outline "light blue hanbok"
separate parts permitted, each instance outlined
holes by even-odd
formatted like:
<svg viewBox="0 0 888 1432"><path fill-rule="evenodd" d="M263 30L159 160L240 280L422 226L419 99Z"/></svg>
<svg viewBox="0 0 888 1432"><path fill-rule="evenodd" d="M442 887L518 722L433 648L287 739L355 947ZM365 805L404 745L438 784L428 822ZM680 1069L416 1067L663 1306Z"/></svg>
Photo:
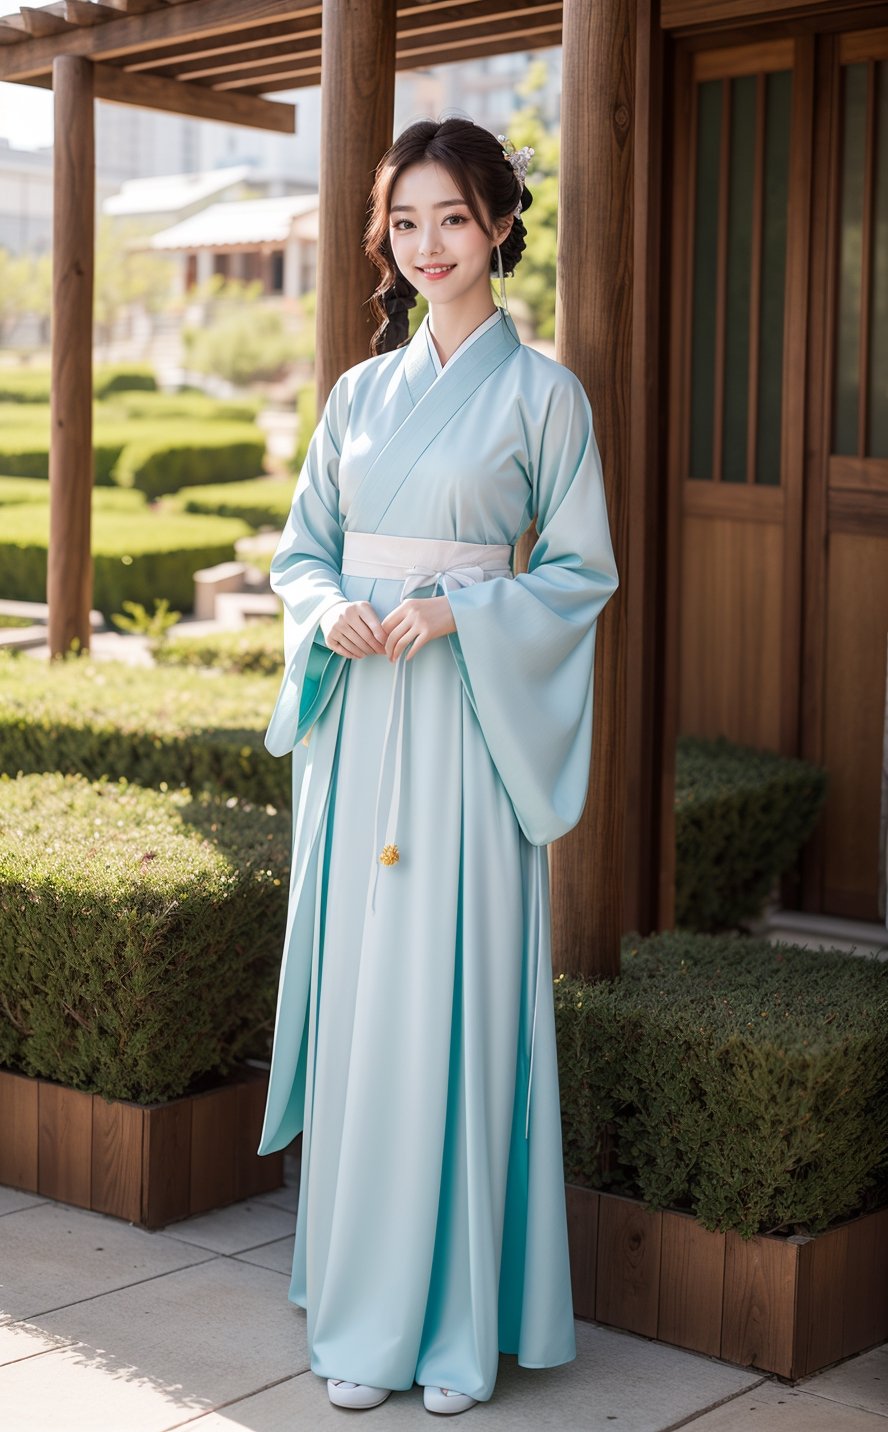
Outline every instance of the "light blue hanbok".
<svg viewBox="0 0 888 1432"><path fill-rule="evenodd" d="M354 365L336 381L313 436L270 573L284 606L286 669L265 739L271 753L294 755L294 831L290 894L267 1103L259 1154L283 1148L303 1130L302 1171L289 1299L306 1309L310 1365L315 1374L395 1389L431 1383L490 1399L502 1351L529 1368L559 1365L576 1356L567 1235L552 984L547 845L578 823L588 792L596 620L618 584L591 408L573 372L521 343L509 314L497 309L442 367L425 318L408 345ZM326 647L318 620L336 601L368 600L382 620L407 595L429 596L448 595L457 631L392 664L383 654L349 660ZM536 514L538 534L527 572L513 575L509 553Z"/></svg>

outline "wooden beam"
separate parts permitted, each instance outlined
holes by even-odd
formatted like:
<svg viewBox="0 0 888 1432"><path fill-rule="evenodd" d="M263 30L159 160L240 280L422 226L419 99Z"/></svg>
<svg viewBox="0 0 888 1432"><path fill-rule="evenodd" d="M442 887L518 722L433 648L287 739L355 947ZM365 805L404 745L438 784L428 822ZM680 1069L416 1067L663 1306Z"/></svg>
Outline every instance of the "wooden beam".
<svg viewBox="0 0 888 1432"><path fill-rule="evenodd" d="M211 88L146 74L134 75L113 65L96 64L95 94L97 98L107 101L184 114L194 117L289 134L296 132L295 105L250 96L219 92Z"/></svg>
<svg viewBox="0 0 888 1432"><path fill-rule="evenodd" d="M660 26L666 30L719 26L736 23L745 25L761 21L777 23L798 17L817 18L838 14L851 8L847 0L661 0ZM875 9L882 0L858 0L854 8L859 10L871 3Z"/></svg>
<svg viewBox="0 0 888 1432"><path fill-rule="evenodd" d="M95 73L94 90L95 98L114 103L131 104L141 107L187 115L191 117L258 128L264 130L291 134L296 132L296 105L275 101L269 101L249 95L223 93L210 88L151 75L136 75L112 65L97 63L92 65ZM34 87L51 88L51 79L42 78L30 82Z"/></svg>
<svg viewBox="0 0 888 1432"><path fill-rule="evenodd" d="M54 112L51 367L51 429L49 463L50 511L47 587L49 647L52 658L61 656L77 641L84 652L89 649L92 584L91 529L91 499L93 479L92 417L92 372L95 190L93 66L80 56L58 56L53 63Z"/></svg>
<svg viewBox="0 0 888 1432"><path fill-rule="evenodd" d="M557 358L579 376L589 396L604 470L610 526L621 586L600 616L597 625L591 773L586 806L578 826L550 846L553 967L558 971L604 977L618 974L623 915L625 770L624 637L628 592L626 495L629 468L632 371L633 270L633 157L636 0L564 0L561 150L556 301Z"/></svg>
<svg viewBox="0 0 888 1432"><path fill-rule="evenodd" d="M247 9L240 0L192 0L186 5L166 5L162 10L125 16L108 24L88 27L72 27L66 34L31 40L26 46L8 47L0 53L0 80L32 81L50 72L54 58L62 54L78 55L96 60L120 60L151 46L173 45L192 38L237 32L246 45L250 30L271 20L285 20L321 10L316 0L253 0Z"/></svg>
<svg viewBox="0 0 888 1432"><path fill-rule="evenodd" d="M25 45L0 45L0 79L38 83L40 75L48 75L55 55L68 52L106 61L143 60L161 61L164 49L175 59L187 51L212 53L214 45L237 46L244 52L276 30L281 38L292 31L308 35L319 27L322 6L317 0L252 0L248 8L239 0L192 0L155 7L154 0L140 13L144 0L104 0L114 10L126 5L124 15L105 24L71 26L68 33L32 40ZM400 30L405 32L406 47L427 58L413 60L412 64L440 62L560 43L558 39L535 37L560 31L559 7L549 0L527 5L506 4L504 0L443 0L430 5L427 0L402 0L396 11L397 50L401 49ZM473 28L490 21L495 31L486 48L474 49ZM460 42L450 47L443 37L449 30L466 31Z"/></svg>
<svg viewBox="0 0 888 1432"><path fill-rule="evenodd" d="M336 380L347 367L367 358L374 325L367 301L378 279L377 270L361 251L374 170L393 139L395 74L396 0L363 0L359 7L350 0L324 0L321 105L321 129L317 287L316 372L318 413Z"/></svg>
<svg viewBox="0 0 888 1432"><path fill-rule="evenodd" d="M406 55L397 52L395 64L396 71L420 69L443 62L463 62L468 59L488 57L510 52L516 47L514 39L505 44L500 36L483 41L473 41L450 56L435 50L414 51ZM318 86L321 82L320 68L315 61L306 61L304 65L294 66L277 79L268 78L258 81L253 77L221 83L218 88L227 92L234 90L242 94L267 94L304 87ZM526 48L548 48L561 46L562 34L560 29L535 35L532 44L529 39Z"/></svg>

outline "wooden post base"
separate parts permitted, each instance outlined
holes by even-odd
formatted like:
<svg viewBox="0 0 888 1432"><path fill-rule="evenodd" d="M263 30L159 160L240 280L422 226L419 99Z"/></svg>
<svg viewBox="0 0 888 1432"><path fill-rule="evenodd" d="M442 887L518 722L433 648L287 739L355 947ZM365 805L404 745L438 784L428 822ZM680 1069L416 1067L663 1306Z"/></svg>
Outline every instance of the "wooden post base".
<svg viewBox="0 0 888 1432"><path fill-rule="evenodd" d="M279 1187L283 1184L283 1151L257 1156L267 1091L268 1071L246 1066L206 1090L161 1104L145 1105L88 1094L45 1079L0 1070L0 1183L120 1218L150 1230Z"/></svg>

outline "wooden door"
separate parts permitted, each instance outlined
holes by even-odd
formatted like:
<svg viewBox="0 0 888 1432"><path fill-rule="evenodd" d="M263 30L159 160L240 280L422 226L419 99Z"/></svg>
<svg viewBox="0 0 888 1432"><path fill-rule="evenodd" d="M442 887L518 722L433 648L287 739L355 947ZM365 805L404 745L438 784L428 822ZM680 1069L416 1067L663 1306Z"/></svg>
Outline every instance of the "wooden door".
<svg viewBox="0 0 888 1432"><path fill-rule="evenodd" d="M725 47L676 49L670 334L669 483L677 519L679 732L729 738L817 761L830 771L830 788L819 831L783 892L784 904L871 919L877 918L881 737L888 621L888 80L883 31L843 36L805 34Z"/></svg>

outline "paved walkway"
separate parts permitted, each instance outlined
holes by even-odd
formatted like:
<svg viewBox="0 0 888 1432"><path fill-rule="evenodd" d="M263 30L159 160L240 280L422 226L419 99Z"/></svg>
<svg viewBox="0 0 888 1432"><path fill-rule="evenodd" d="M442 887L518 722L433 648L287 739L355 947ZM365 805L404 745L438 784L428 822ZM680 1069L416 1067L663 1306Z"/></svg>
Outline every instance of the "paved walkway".
<svg viewBox="0 0 888 1432"><path fill-rule="evenodd" d="M288 1154L285 1188L148 1233L120 1220L0 1187L0 1424L4 1432L167 1432L184 1426L197 1432L297 1432L346 1426L347 1418L371 1432L432 1427L418 1386L365 1413L331 1407L324 1382L309 1370L304 1311L287 1301L298 1182L298 1162ZM577 1321L578 1358L560 1369L530 1370L503 1354L493 1399L451 1419L462 1431L659 1432L690 1426L697 1432L888 1432L888 1344L790 1387L776 1379L592 1323Z"/></svg>

